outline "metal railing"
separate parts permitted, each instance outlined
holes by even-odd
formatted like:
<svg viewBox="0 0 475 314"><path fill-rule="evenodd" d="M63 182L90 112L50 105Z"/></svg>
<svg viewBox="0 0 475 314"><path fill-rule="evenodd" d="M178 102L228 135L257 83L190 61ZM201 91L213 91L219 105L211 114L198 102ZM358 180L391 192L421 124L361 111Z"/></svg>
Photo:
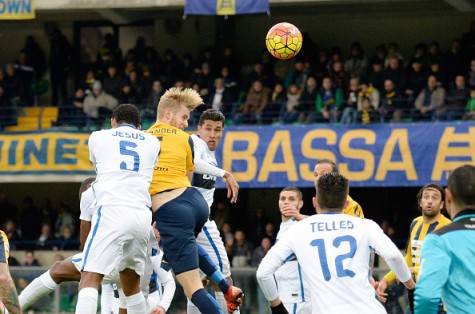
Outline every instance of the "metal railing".
<svg viewBox="0 0 475 314"><path fill-rule="evenodd" d="M292 114L286 114L286 103L269 103L262 113L252 112L247 113L242 111L243 107L243 102L224 103L221 109L225 114L229 125L252 124L262 124L266 125L279 124L306 124L310 123L341 124L362 124L361 119L357 110L352 110L348 113L344 104L327 120L319 113L314 110L306 111L298 109ZM389 107L382 105L374 111L370 123L407 122L430 121L453 121L462 120L466 117L463 109L423 115L413 106L413 99L402 99L405 105L396 107ZM41 112L39 121L55 120L52 127L77 130L96 130L108 125L109 121L109 112L105 111L99 119L92 119L86 116L81 109L72 105L58 107L59 113L57 117ZM0 131L2 126L15 124L18 117L22 115L21 107L2 107L0 111ZM155 107L148 104L136 104L141 110L144 125L149 127L156 119ZM189 121L190 127L196 126L199 118L200 111L192 113ZM310 107L314 107L313 102Z"/></svg>
<svg viewBox="0 0 475 314"><path fill-rule="evenodd" d="M249 267L244 268L232 268L234 283L245 291L245 301L241 309L241 314L263 314L270 313L267 302L257 284L255 275L256 269ZM61 314L70 313L74 313L77 297L77 283L62 283L52 294L41 299L26 313L32 314L47 313ZM48 269L41 267L11 267L10 270L15 281L19 292L32 280L40 275ZM400 286L393 286L388 292L390 297L388 302L385 306L389 314L402 314L407 306L407 298L405 289ZM186 299L180 286L178 285L171 307L167 313L176 314L186 312ZM373 271L375 278L380 278L385 274L385 270L377 268Z"/></svg>

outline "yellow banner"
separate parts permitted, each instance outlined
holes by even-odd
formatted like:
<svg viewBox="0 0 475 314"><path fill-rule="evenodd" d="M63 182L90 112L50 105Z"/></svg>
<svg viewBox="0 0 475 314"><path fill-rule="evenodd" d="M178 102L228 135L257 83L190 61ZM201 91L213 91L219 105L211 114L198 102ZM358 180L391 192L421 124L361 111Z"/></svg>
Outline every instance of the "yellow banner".
<svg viewBox="0 0 475 314"><path fill-rule="evenodd" d="M0 0L0 20L20 20L35 19L35 0Z"/></svg>
<svg viewBox="0 0 475 314"><path fill-rule="evenodd" d="M40 133L16 134L2 134L0 137L0 174L61 174L65 175L70 174L91 174L95 172L89 158L89 152L87 144L89 134L83 133L73 133L63 132L59 133L39 132Z"/></svg>

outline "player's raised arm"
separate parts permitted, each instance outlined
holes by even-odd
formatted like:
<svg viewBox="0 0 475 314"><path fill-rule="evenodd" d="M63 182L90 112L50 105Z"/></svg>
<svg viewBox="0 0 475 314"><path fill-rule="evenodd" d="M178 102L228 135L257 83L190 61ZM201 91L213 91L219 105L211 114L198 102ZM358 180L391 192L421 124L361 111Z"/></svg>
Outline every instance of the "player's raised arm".
<svg viewBox="0 0 475 314"><path fill-rule="evenodd" d="M274 274L279 267L282 266L286 259L293 254L294 254L287 240L289 234L287 234L273 246L262 260L256 272L256 277L259 285L265 297L271 304L272 313L288 313L281 301L279 297L277 286L274 276Z"/></svg>
<svg viewBox="0 0 475 314"><path fill-rule="evenodd" d="M384 259L390 268L396 275L399 280L409 289L414 289L415 283L411 275L410 271L404 258L396 246L376 223L372 221L367 220L370 233L369 235L370 239L369 240L370 244L375 250L377 254L384 258Z"/></svg>

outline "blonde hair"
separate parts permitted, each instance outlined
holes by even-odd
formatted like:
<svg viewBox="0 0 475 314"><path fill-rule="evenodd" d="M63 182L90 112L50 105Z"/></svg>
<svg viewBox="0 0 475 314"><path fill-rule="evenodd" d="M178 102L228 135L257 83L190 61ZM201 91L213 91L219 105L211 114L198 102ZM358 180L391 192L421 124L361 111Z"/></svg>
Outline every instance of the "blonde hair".
<svg viewBox="0 0 475 314"><path fill-rule="evenodd" d="M157 107L157 114L159 118L163 116L165 109L171 109L177 111L180 107L182 105L189 109L191 111L195 109L199 105L203 104L203 100L199 94L194 90L190 88L181 89L183 88L172 87L165 92L161 97Z"/></svg>

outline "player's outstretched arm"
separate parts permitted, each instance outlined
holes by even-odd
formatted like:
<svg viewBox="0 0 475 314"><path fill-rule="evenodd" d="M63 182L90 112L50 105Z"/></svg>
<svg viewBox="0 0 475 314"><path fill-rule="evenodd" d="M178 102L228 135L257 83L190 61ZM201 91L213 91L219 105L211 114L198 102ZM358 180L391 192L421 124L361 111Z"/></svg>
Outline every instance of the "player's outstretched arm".
<svg viewBox="0 0 475 314"><path fill-rule="evenodd" d="M451 261L444 246L442 239L437 235L431 234L426 237L422 246L421 257L422 259L420 273L415 294L415 314L430 313L436 313L441 296L442 287L447 283Z"/></svg>
<svg viewBox="0 0 475 314"><path fill-rule="evenodd" d="M287 312L279 297L278 291L274 276L275 271L284 263L285 259L293 253L288 244L285 237L274 245L262 260L256 272L256 277L259 285L266 299L270 302L272 313L287 313Z"/></svg>
<svg viewBox="0 0 475 314"><path fill-rule="evenodd" d="M163 285L163 294L159 306L163 308L164 313L168 310L175 294L176 286L173 276L170 271L166 271L165 269L161 268L161 258L158 257L160 256L156 256L151 258L153 268L158 277L158 281ZM157 313L160 313L160 310L157 310Z"/></svg>
<svg viewBox="0 0 475 314"><path fill-rule="evenodd" d="M0 299L3 303L7 309L10 314L21 314L20 306L19 304L17 292L13 281L11 277L6 263L0 263Z"/></svg>
<svg viewBox="0 0 475 314"><path fill-rule="evenodd" d="M369 238L371 247L373 247L377 254L384 258L384 259L390 268L395 273L397 278L409 288L413 283L410 270L409 269L404 258L396 246L376 223L370 220L366 220L368 224L368 228L370 239Z"/></svg>

